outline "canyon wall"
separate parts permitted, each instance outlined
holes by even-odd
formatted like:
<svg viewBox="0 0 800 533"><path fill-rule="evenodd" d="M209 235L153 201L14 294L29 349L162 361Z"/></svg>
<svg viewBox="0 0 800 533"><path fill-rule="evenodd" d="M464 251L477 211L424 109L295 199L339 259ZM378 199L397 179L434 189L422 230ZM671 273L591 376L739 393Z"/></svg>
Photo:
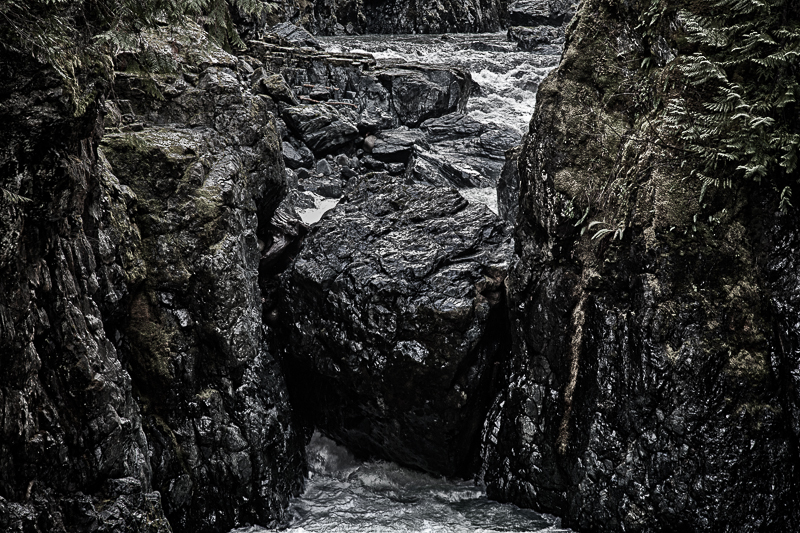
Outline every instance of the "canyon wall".
<svg viewBox="0 0 800 533"><path fill-rule="evenodd" d="M506 281L513 334L512 356L506 367L506 391L497 398L484 430L484 473L489 496L563 516L570 527L591 531L792 531L798 528L798 411L797 238L800 216L795 208L781 213L778 189L741 178L729 187L704 187L689 172L695 162L665 126L657 98L670 99L689 87L669 84L676 58L694 52L673 3L662 23L645 33L641 18L649 3L586 0L568 29L563 60L540 87L536 112L518 162L521 186L515 233L517 258Z"/></svg>

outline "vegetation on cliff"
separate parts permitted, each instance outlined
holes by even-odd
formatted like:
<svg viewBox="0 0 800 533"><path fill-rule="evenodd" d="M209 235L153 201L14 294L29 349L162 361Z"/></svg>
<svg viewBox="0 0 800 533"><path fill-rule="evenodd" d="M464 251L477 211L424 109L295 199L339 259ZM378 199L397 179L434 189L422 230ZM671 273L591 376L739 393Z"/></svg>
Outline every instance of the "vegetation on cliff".
<svg viewBox="0 0 800 533"><path fill-rule="evenodd" d="M640 20L645 37L655 42L664 24L676 24L680 29L672 44L680 53L666 72L677 90L670 95L660 118L680 143L681 148L696 158L690 174L702 180L704 192L708 185L730 187L735 179L764 180L781 190L780 206L783 211L790 206L791 183L796 181L800 131L797 126L798 100L800 96L800 5L790 0L708 0L685 2L652 1ZM646 56L641 66L650 66L651 58Z"/></svg>
<svg viewBox="0 0 800 533"><path fill-rule="evenodd" d="M169 53L148 45L144 31L160 26L176 28L193 21L203 25L213 39L227 49L244 47L233 22L232 9L244 14L257 16L268 10L270 4L256 0L0 0L0 42L5 50L33 56L40 62L52 66L63 80L76 116L82 115L108 82L113 79L115 57L122 52L134 53L135 59L134 68L144 72L158 72L174 70L175 64Z"/></svg>

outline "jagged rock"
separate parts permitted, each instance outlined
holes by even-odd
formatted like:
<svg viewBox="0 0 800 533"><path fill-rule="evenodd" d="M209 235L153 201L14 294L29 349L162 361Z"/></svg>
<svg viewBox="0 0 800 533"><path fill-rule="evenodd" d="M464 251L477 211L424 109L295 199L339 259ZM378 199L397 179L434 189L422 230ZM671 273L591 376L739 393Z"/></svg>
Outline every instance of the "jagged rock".
<svg viewBox="0 0 800 533"><path fill-rule="evenodd" d="M531 27L511 26L507 32L507 37L509 41L513 41L517 43L518 48L527 51L533 51L538 49L544 45L563 44L565 37L564 26L543 26Z"/></svg>
<svg viewBox="0 0 800 533"><path fill-rule="evenodd" d="M278 36L287 42L297 46L313 48L319 50L324 49L316 38L303 28L294 25L289 22L282 22L270 28L269 32Z"/></svg>
<svg viewBox="0 0 800 533"><path fill-rule="evenodd" d="M393 108L401 124L413 127L418 126L422 121L457 111L464 111L469 93L471 78L469 74L459 69L434 68L405 63L394 67L388 67L377 72L377 77L391 94Z"/></svg>
<svg viewBox="0 0 800 533"><path fill-rule="evenodd" d="M370 148L371 153L374 158L387 163L391 163L395 162L406 163L413 151L414 144L423 143L424 135L420 130L411 130L406 127L402 127L394 130L389 130L381 132L372 144Z"/></svg>
<svg viewBox="0 0 800 533"><path fill-rule="evenodd" d="M465 109L472 85L470 73L459 68L396 62L379 66L370 54L337 54L277 46L263 41L249 41L250 53L264 63L266 68L272 72L281 73L291 87L308 92L322 86L332 95L350 95L352 102L330 101L330 105L366 134L402 126L417 127L421 121Z"/></svg>
<svg viewBox="0 0 800 533"><path fill-rule="evenodd" d="M498 215L510 225L514 226L517 215L518 209L520 183L518 165L522 144L509 149L506 153L506 160L496 186L497 192Z"/></svg>
<svg viewBox="0 0 800 533"><path fill-rule="evenodd" d="M423 122L419 128L425 133L426 145L419 145L414 151L413 159L408 168L407 175L416 181L460 187L482 187L493 186L499 177L503 166L504 154L507 147L519 143L520 134L513 128L490 123L482 123L465 114L454 113Z"/></svg>
<svg viewBox="0 0 800 533"><path fill-rule="evenodd" d="M458 154L449 155L444 153L429 151L422 148L415 148L410 161L406 169L406 177L412 181L430 184L445 187L454 187L458 188L471 187L483 187L490 186L492 182L488 177L461 162Z"/></svg>
<svg viewBox="0 0 800 533"><path fill-rule="evenodd" d="M253 75L252 90L256 93L265 94L277 102L283 102L292 105L299 105L299 101L281 74L265 73L260 67Z"/></svg>
<svg viewBox="0 0 800 533"><path fill-rule="evenodd" d="M573 24L560 66L539 87L536 111L518 161L521 186L515 243L519 255L507 278L509 307L515 328L512 355L504 371L507 384L488 417L484 442L485 477L489 496L565 517L565 525L587 531L715 531L726 532L795 531L800 527L797 412L800 326L797 322L797 254L800 214L778 215L779 191L746 180L701 194L702 183L690 175L694 163L664 144L641 140L669 134L658 109L643 112L623 90L662 75L671 80L671 69L625 69L640 57L634 44L646 39L634 29L642 15L638 4L585 0ZM682 42L682 29L670 21L647 33L647 41ZM695 95L686 97L688 106L700 105ZM665 2L667 11L681 2Z"/></svg>
<svg viewBox="0 0 800 533"><path fill-rule="evenodd" d="M484 206L471 206L454 190L410 184L380 175L360 181L315 227L292 266L282 277L285 296L278 309L280 326L274 336L298 406L319 429L358 453L376 455L425 470L448 475L467 475L474 470L474 447L481 423L487 393L493 389L494 363L504 357L507 335L502 289L510 246L508 228Z"/></svg>
<svg viewBox="0 0 800 533"><path fill-rule="evenodd" d="M358 129L352 122L333 107L325 104L313 104L286 108L282 115L287 124L317 156L345 148L352 143L358 134Z"/></svg>
<svg viewBox="0 0 800 533"><path fill-rule="evenodd" d="M361 33L442 33L465 32L483 32L498 31L505 23L504 3L496 0L467 0L463 2L456 2L452 0L445 0L435 3L415 3L408 0L392 0L385 2L364 1L363 12L366 24L361 26Z"/></svg>
<svg viewBox="0 0 800 533"><path fill-rule="evenodd" d="M2 48L0 56L0 202L0 419L0 531L88 532L125 530L135 533L170 533L159 497L152 486L148 446L140 410L134 398L131 378L104 322L103 309L125 295L100 281L105 269L114 270L111 238L135 236L136 232L122 226L115 237L97 230L93 219L98 212L125 217L125 201L131 194L116 184L103 184L95 147L102 122L100 109L94 104L77 118L63 96L62 77L37 61ZM123 494L114 488L115 482L124 479L132 487ZM136 260L129 261L131 278L136 279Z"/></svg>
<svg viewBox="0 0 800 533"><path fill-rule="evenodd" d="M302 167L309 168L313 166L315 161L314 156L308 147L300 141L296 141L297 148L290 142L283 141L282 144L282 154L285 164L292 169L297 169Z"/></svg>
<svg viewBox="0 0 800 533"><path fill-rule="evenodd" d="M516 26L560 26L570 21L575 14L579 2L575 0L516 0L508 5L508 18L511 25Z"/></svg>
<svg viewBox="0 0 800 533"><path fill-rule="evenodd" d="M157 79L164 101L148 98L141 87L149 81L130 74L117 76L115 104L125 111L109 113L121 122L108 121L102 146L111 174L133 194L127 212L138 235L116 251L127 274L131 256L140 262L138 283L128 280L129 295L122 303L125 319L107 322L129 364L142 408L155 487L161 492L165 511L175 531L220 531L247 523L268 524L285 519L287 498L301 490L303 469L303 439L295 430L282 377L265 344L262 333L262 297L257 280L261 255L280 237L271 219L287 188L280 143L266 100L247 90L247 79L227 66L229 59L216 52L223 62L183 65L184 74Z"/></svg>

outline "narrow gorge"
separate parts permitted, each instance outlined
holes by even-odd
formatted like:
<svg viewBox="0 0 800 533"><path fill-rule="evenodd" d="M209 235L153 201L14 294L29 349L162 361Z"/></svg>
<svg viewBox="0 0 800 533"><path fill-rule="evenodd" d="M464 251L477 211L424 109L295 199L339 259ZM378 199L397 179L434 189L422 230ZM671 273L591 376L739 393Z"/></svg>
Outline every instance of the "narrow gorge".
<svg viewBox="0 0 800 533"><path fill-rule="evenodd" d="M10 0L0 4L0 530L12 532L254 533L288 528L292 531L798 531L800 527L800 271L796 264L800 218L791 200L797 187L800 9L788 0L610 0L318 1L207 0L202 2L38 0L27 5Z"/></svg>

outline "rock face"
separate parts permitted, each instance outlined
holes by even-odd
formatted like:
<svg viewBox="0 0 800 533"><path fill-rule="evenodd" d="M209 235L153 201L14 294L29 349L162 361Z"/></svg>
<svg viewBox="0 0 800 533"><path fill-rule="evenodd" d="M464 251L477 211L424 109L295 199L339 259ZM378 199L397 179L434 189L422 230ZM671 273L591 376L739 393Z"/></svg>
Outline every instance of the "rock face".
<svg viewBox="0 0 800 533"><path fill-rule="evenodd" d="M795 258L800 216L776 214L777 192L747 182L722 191L707 191L701 205L700 185L681 174L680 158L664 145L639 141L654 135L636 115L636 103L620 93L658 75L639 68L648 43L633 30L644 8L637 1L627 4L585 0L569 35L561 64L539 88L537 110L519 160L521 195L515 239L518 257L506 280L513 331L512 357L505 371L507 390L498 397L487 422L484 440L485 479L490 496L563 516L571 527L593 531L794 531L800 527L798 453L798 328L796 320L798 271ZM672 22L658 28L665 43L676 43Z"/></svg>
<svg viewBox="0 0 800 533"><path fill-rule="evenodd" d="M428 471L448 475L467 475L474 470L479 432L500 359L506 352L508 335L502 289L510 243L507 227L484 206L471 206L454 190L407 184L400 180L378 178L359 182L312 231L295 262L283 276L284 300L279 307L279 328L275 337L295 400L310 422L357 453L380 456Z"/></svg>
<svg viewBox="0 0 800 533"><path fill-rule="evenodd" d="M302 2L295 0L288 0L277 3L281 18L302 26L313 33L320 35L420 33L485 32L498 31L503 25L507 16L506 9L507 3L503 0L470 0L459 2L448 0L434 3L418 0L319 0L312 2Z"/></svg>
<svg viewBox="0 0 800 533"><path fill-rule="evenodd" d="M519 26L560 26L566 23L574 16L579 0L516 0L508 5L508 17L510 25Z"/></svg>
<svg viewBox="0 0 800 533"><path fill-rule="evenodd" d="M303 438L295 431L282 374L264 344L258 271L263 252L270 260L293 230L290 224L272 224L271 218L287 189L270 97L249 90L254 68L212 45L199 29L166 38L180 51L181 74L151 78L117 72L114 101L106 105L105 135L100 110L93 106L80 118L70 118L58 77L4 52L0 93L3 150L0 159L2 247L0 251L0 350L3 372L0 380L0 518L2 531L222 531L251 522L266 525L284 520L287 498L300 492L304 470ZM164 34L147 35L156 43ZM131 58L120 56L121 67Z"/></svg>
<svg viewBox="0 0 800 533"><path fill-rule="evenodd" d="M112 173L133 196L127 205L140 238L119 242L120 234L101 232L101 242L111 241L105 261L113 260L114 252L138 256L137 279L128 281L127 320L108 325L118 331L141 402L152 457L154 486L162 492L165 512L176 531L216 531L244 523L268 523L282 518L287 497L300 491L303 471L302 440L293 428L286 390L279 370L266 347L262 334L262 296L257 282L261 247L271 246L270 218L287 190L279 142L267 101L247 90L247 79L238 73L239 61L202 39L192 48L208 50L208 59L198 68L187 62L185 73L157 81L164 100L141 98L147 80L120 73L115 86L117 123L109 122L102 148Z"/></svg>
<svg viewBox="0 0 800 533"><path fill-rule="evenodd" d="M102 262L93 249L97 237L87 217L109 199L98 196L95 147L101 125L97 108L90 108L81 118L73 118L63 98L59 77L31 60L3 51L0 60L0 120L4 125L0 134L0 237L0 495L0 528L4 531L122 531L164 533L171 531L162 511L160 495L152 489L148 444L139 407L133 394L131 377L102 320L106 294L100 285Z"/></svg>

